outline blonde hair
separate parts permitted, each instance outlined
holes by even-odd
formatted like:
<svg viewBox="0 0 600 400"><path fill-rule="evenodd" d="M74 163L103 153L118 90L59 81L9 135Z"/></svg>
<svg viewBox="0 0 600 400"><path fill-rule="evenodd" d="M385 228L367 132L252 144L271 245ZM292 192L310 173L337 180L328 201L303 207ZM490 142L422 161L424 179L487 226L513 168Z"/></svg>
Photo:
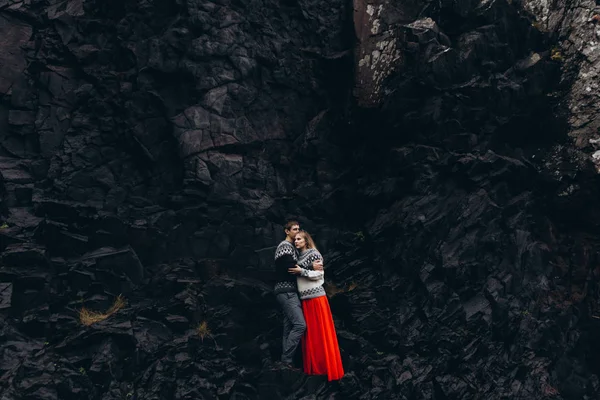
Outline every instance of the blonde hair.
<svg viewBox="0 0 600 400"><path fill-rule="evenodd" d="M298 235L302 235L305 240L307 249L313 249L317 250L315 243L311 236L307 231L301 230L298 233Z"/></svg>

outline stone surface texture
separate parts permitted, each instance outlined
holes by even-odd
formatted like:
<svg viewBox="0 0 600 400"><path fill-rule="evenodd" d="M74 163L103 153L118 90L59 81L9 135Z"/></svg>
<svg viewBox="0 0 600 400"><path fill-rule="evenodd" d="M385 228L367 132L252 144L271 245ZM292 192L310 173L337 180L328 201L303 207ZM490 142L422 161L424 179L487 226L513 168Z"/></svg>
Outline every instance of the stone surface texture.
<svg viewBox="0 0 600 400"><path fill-rule="evenodd" d="M459 399L597 399L600 394L600 229L598 175L594 159L599 158L598 75L600 48L598 6L591 1L485 0L397 1L385 0L0 0L0 400L361 399L436 400ZM274 247L283 237L281 223L294 216L315 238L325 258L328 291L347 375L333 384L276 365L281 347L281 317L271 291ZM120 294L126 305L105 319L87 327L78 320L81 307L105 313Z"/></svg>

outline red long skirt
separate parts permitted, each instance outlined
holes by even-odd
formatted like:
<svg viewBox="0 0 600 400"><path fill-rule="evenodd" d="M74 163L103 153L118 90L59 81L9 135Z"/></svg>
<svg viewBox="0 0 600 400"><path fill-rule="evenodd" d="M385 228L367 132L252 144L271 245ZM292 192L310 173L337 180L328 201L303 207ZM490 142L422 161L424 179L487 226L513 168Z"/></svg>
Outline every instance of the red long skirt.
<svg viewBox="0 0 600 400"><path fill-rule="evenodd" d="M329 381L337 380L343 377L344 373L334 324L327 296L322 296L315 298L306 300L302 300L302 306L307 328L305 334L302 339L303 363L305 373L311 375L327 375Z"/></svg>

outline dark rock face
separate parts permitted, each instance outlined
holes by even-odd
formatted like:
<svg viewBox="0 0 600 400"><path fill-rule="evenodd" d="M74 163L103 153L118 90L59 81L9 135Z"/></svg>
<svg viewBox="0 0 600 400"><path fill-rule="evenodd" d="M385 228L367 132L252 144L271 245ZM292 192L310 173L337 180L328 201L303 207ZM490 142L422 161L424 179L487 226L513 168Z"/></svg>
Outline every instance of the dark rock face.
<svg viewBox="0 0 600 400"><path fill-rule="evenodd" d="M530 12L538 29L558 39L552 55L555 60L562 62L564 71L563 78L565 85L565 95L563 99L563 105L568 123L568 133L574 143L576 148L584 153L596 163L600 162L600 153L593 155L597 147L598 132L600 125L598 118L597 89L597 76L600 65L600 61L597 54L598 26L600 22L599 8L595 1L578 1L570 3L560 1L550 4L534 0L524 1L524 8Z"/></svg>
<svg viewBox="0 0 600 400"><path fill-rule="evenodd" d="M0 212L4 223L0 230L0 390L3 399L265 399L286 398L437 399L593 399L599 395L598 248L595 172L584 153L566 139L574 124L564 102L575 86L553 48L556 37L538 29L522 6L504 1L423 3L314 1L126 1L0 2ZM299 216L303 227L313 232L326 257L328 289L347 375L336 384L274 366L280 351L280 318L270 291L273 248L282 237L281 224L287 216ZM119 293L127 300L124 308L88 327L78 320L80 308L107 311ZM568 7L563 21L578 20Z"/></svg>

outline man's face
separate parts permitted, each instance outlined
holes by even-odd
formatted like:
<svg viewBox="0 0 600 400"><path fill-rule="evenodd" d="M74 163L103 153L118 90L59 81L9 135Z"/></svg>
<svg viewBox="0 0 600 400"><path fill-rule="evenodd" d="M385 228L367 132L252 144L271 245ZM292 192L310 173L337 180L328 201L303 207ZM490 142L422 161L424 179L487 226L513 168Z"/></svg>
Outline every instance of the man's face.
<svg viewBox="0 0 600 400"><path fill-rule="evenodd" d="M290 229L285 231L287 236L291 239L294 239L299 231L300 230L299 225L293 225Z"/></svg>

